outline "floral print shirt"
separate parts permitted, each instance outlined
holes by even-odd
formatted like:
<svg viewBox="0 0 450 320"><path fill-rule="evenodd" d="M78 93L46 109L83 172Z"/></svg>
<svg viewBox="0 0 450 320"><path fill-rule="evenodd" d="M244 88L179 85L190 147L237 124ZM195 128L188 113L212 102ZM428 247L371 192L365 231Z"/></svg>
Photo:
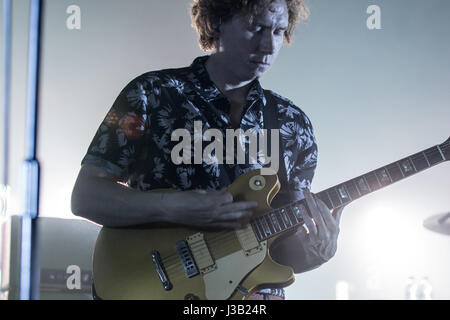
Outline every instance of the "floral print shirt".
<svg viewBox="0 0 450 320"><path fill-rule="evenodd" d="M130 187L143 191L165 188L180 190L202 189L207 190L225 188L241 175L251 170L263 167L261 163L230 164L210 163L174 164L171 157L172 150L179 141L172 141L172 133L177 129L185 129L194 137L194 121L201 121L203 134L207 129L217 129L226 137L226 129L232 129L230 114L230 103L210 79L205 67L208 56L197 57L190 66L184 68L160 70L145 73L132 80L119 94L97 131L81 163L100 167L116 176ZM310 187L317 161L317 148L311 123L306 114L291 101L271 91L262 89L257 79L251 85L241 117L240 128L244 131L253 128L257 130L265 128L263 113L264 108L277 108L278 120L280 127L280 161L284 161L286 171L277 173L285 175L280 191L271 204L276 208L290 201L303 199L302 189ZM259 293L273 293L272 289L267 289ZM239 141L248 147L249 140ZM269 104L268 100L276 103Z"/></svg>
<svg viewBox="0 0 450 320"><path fill-rule="evenodd" d="M201 189L208 190L225 188L238 177L247 171L263 167L262 162L239 164L222 164L218 162L197 164L193 161L189 164L174 164L171 157L172 150L179 141L172 141L171 136L175 129L187 129L194 138L194 121L201 121L203 131L213 128L219 130L226 136L225 129L231 129L230 110L230 103L210 79L205 67L208 56L197 57L189 67L148 72L141 75L130 82L120 93L98 129L82 162L100 167L119 178L130 187L143 191L164 188L182 190ZM285 162L285 176L288 185L282 185L280 193L275 199L282 200L282 194L289 193L288 198L303 199L301 189L310 187L317 161L317 148L310 120L293 102L271 91L262 89L258 80L255 80L250 88L240 122L240 129L246 131L251 128L258 130L264 128L263 110L270 107L278 109L280 128L280 160ZM276 105L268 105L268 95L272 95L270 101L275 101ZM249 143L248 139L242 143Z"/></svg>

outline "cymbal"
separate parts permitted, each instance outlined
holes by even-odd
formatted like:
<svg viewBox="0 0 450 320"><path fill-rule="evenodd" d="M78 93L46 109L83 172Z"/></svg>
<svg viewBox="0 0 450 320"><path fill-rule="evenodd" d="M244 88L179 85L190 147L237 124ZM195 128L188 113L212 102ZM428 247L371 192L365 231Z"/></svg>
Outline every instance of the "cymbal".
<svg viewBox="0 0 450 320"><path fill-rule="evenodd" d="M423 225L426 228L432 231L443 234L448 235L450 235L450 212L448 213L434 215L424 220Z"/></svg>

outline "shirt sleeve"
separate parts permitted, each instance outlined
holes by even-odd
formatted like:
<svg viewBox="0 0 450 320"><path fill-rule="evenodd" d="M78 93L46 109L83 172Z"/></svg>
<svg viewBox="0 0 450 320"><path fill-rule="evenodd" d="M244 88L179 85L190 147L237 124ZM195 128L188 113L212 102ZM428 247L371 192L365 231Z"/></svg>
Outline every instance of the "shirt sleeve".
<svg viewBox="0 0 450 320"><path fill-rule="evenodd" d="M146 133L149 128L149 115L147 111L149 107L149 102L156 101L155 92L157 90L152 90L154 83L150 82L142 76L140 76L129 83L119 94L97 131L88 149L87 153L83 159L82 164L91 164L104 169L108 172L118 177L122 180L126 180L130 168L136 161L143 146Z"/></svg>

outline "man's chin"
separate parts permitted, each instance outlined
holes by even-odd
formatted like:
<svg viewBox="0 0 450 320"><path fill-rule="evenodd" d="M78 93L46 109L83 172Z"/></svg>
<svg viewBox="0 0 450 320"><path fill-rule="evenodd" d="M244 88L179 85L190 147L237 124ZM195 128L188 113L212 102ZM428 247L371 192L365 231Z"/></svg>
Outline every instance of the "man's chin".
<svg viewBox="0 0 450 320"><path fill-rule="evenodd" d="M253 73L253 77L252 78L254 79L262 77L262 76L265 72L265 70L263 71L258 70Z"/></svg>
<svg viewBox="0 0 450 320"><path fill-rule="evenodd" d="M240 69L241 72L239 74L240 81L244 82L248 81L252 81L257 78L259 78L264 74L266 70L265 69L257 68L251 68L245 67ZM239 70L238 68L235 69Z"/></svg>

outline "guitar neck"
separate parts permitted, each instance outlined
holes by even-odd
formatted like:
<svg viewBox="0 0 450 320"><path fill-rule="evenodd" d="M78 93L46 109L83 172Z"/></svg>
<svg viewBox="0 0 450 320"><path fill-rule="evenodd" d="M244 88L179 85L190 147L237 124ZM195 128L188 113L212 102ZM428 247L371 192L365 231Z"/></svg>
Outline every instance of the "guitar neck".
<svg viewBox="0 0 450 320"><path fill-rule="evenodd" d="M392 163L330 188L322 191L317 194L320 199L325 202L330 209L334 209L347 204L361 197L418 173L450 159L450 141L444 143L427 149Z"/></svg>
<svg viewBox="0 0 450 320"><path fill-rule="evenodd" d="M450 159L450 137L446 142L427 149L347 181L317 193L316 196L320 199L331 209L338 208L377 190L404 179ZM304 199L300 200L264 214L252 220L251 225L259 240L262 241L295 228L303 224L302 216L309 213Z"/></svg>

